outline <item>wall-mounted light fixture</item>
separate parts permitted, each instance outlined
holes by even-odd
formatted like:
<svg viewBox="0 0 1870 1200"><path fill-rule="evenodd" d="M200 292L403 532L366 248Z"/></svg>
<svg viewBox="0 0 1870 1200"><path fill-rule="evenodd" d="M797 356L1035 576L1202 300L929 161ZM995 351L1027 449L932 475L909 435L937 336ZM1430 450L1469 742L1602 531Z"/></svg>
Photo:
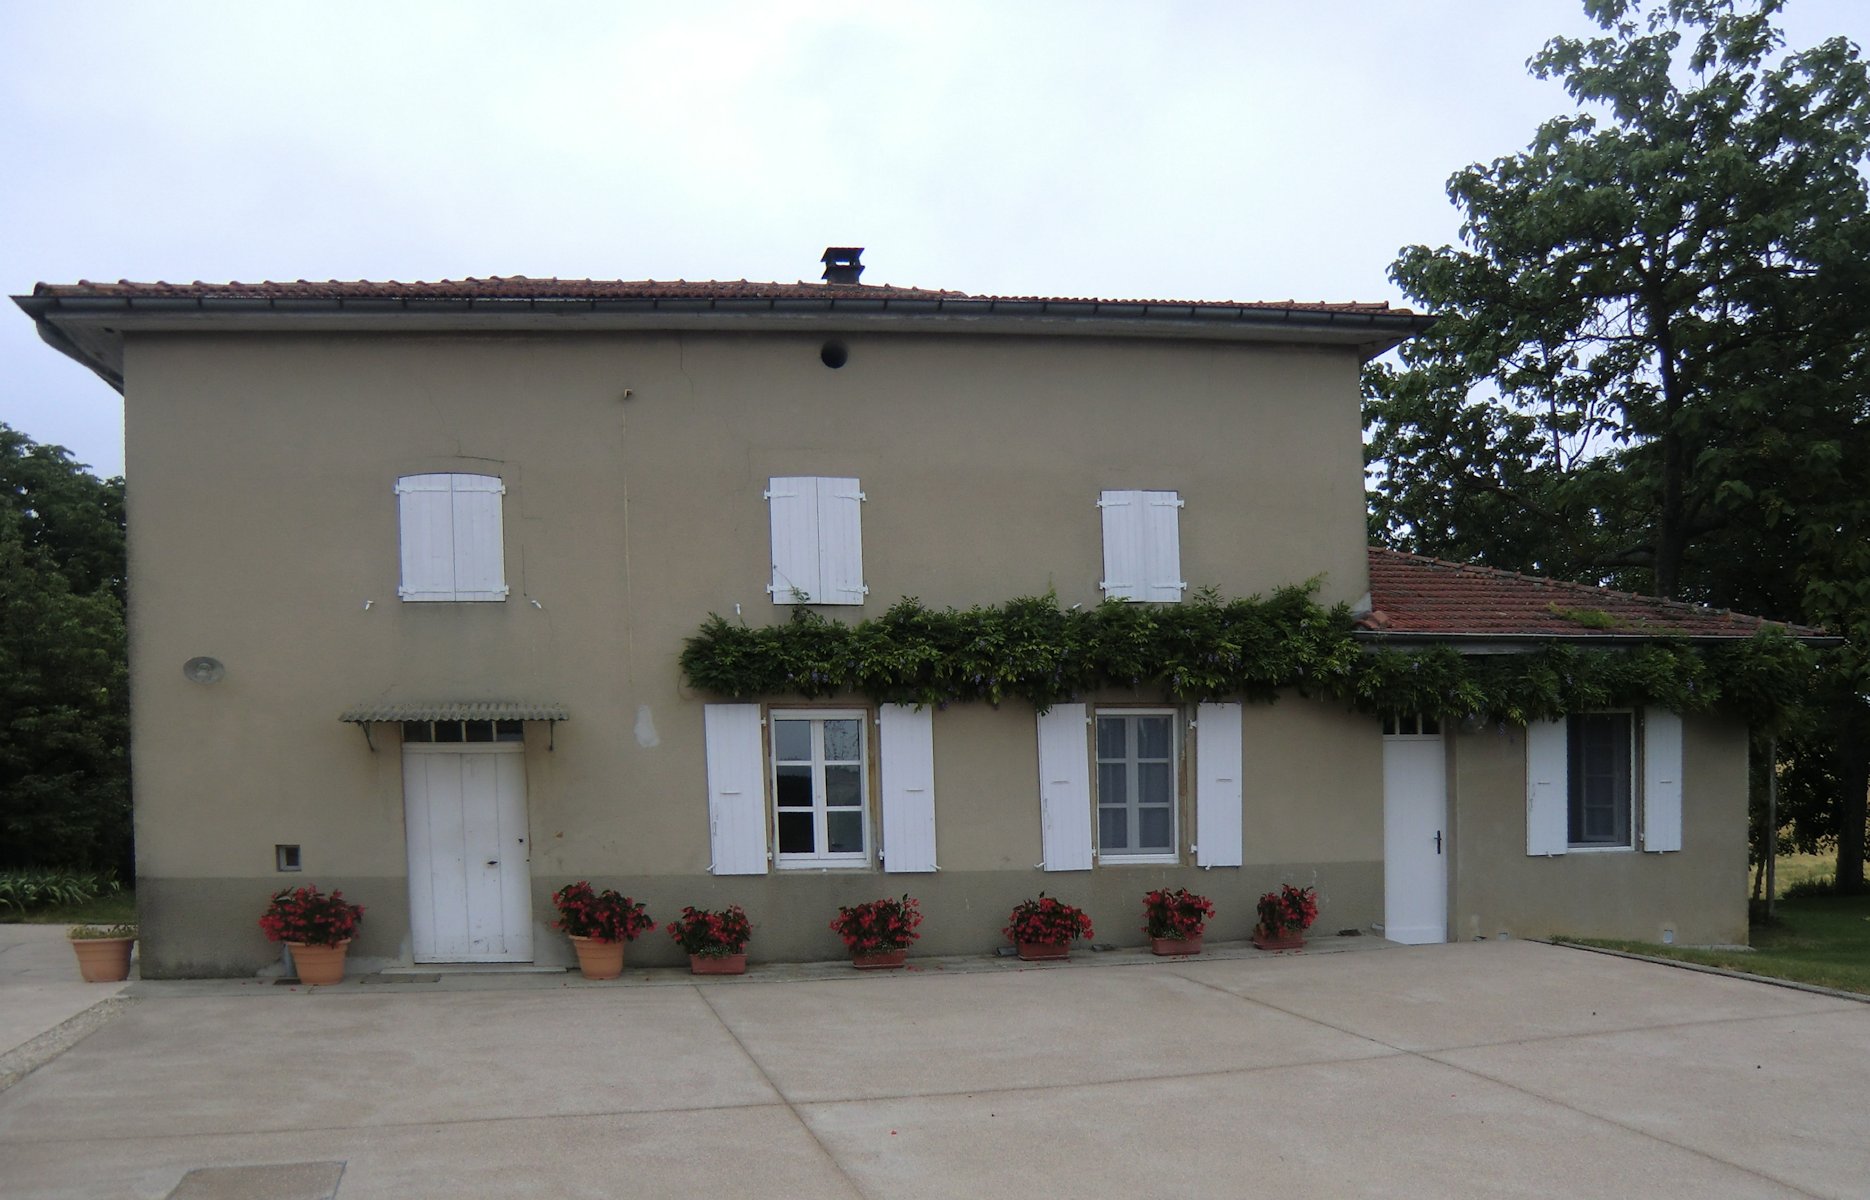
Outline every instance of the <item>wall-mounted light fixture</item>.
<svg viewBox="0 0 1870 1200"><path fill-rule="evenodd" d="M225 668L219 660L208 656L198 656L188 659L183 668L185 677L195 683L210 684L221 680L225 674Z"/></svg>

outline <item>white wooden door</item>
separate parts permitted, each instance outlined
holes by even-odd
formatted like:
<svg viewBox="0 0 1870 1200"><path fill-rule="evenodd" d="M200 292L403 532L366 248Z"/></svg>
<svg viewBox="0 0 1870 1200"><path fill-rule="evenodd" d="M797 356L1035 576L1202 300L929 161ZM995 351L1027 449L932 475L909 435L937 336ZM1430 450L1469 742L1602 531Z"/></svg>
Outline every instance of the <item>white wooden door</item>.
<svg viewBox="0 0 1870 1200"><path fill-rule="evenodd" d="M1383 934L1387 940L1408 944L1438 943L1447 941L1446 779L1443 740L1439 735L1385 735L1384 740L1385 913Z"/></svg>
<svg viewBox="0 0 1870 1200"><path fill-rule="evenodd" d="M532 960L532 929L523 748L517 744L405 745L403 754L413 953L416 962L523 962Z"/></svg>

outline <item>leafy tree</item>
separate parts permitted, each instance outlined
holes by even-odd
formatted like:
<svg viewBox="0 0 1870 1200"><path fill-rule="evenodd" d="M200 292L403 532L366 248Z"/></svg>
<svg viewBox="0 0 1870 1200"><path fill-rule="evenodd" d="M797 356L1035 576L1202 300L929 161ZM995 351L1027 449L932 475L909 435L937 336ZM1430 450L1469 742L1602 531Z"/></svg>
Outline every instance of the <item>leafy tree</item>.
<svg viewBox="0 0 1870 1200"><path fill-rule="evenodd" d="M1561 81L1579 109L1543 124L1526 151L1456 172L1447 190L1464 215L1461 247L1405 247L1391 273L1411 298L1443 314L1437 328L1405 347L1400 367L1373 366L1366 378L1373 534L1400 548L1826 624L1853 636L1853 646L1832 656L1819 710L1797 744L1832 751L1841 885L1862 884L1865 771L1870 768L1870 674L1861 647L1870 645L1870 217L1863 169L1870 154L1870 85L1857 48L1842 37L1790 54L1773 22L1783 0L1584 0L1602 35L1551 40L1528 63L1536 76Z"/></svg>
<svg viewBox="0 0 1870 1200"><path fill-rule="evenodd" d="M0 865L113 868L126 874L131 870L130 813L126 757L128 717L122 592L124 565L121 480L101 481L87 473L61 447L40 445L0 424Z"/></svg>

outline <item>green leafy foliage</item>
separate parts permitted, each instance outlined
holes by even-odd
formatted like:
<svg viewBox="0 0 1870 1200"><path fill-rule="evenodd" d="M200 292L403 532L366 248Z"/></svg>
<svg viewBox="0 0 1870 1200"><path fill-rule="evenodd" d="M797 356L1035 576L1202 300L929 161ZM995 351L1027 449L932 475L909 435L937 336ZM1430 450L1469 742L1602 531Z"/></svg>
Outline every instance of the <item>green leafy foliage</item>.
<svg viewBox="0 0 1870 1200"><path fill-rule="evenodd" d="M0 424L0 866L132 869L127 761L128 700L123 615L122 481L100 481L87 474L59 447L40 446Z"/></svg>
<svg viewBox="0 0 1870 1200"><path fill-rule="evenodd" d="M753 629L712 615L684 647L680 662L691 687L728 697L864 695L877 702L928 705L1022 699L1040 710L1106 688L1133 689L1182 703L1231 698L1271 703L1284 691L1339 700L1368 713L1420 713L1448 720L1478 718L1516 723L1618 704L1658 704L1686 714L1722 706L1758 729L1782 727L1813 674L1812 652L1776 629L1711 649L1666 642L1616 650L1553 644L1521 654L1470 657L1444 647L1417 650L1367 649L1354 637L1347 609L1318 605L1307 586L1280 589L1269 598L1225 601L1205 590L1184 605L1148 606L1111 601L1092 609L1060 609L1054 597L1016 599L1002 606L936 611L904 599L880 617L849 626L799 609L783 624Z"/></svg>
<svg viewBox="0 0 1870 1200"><path fill-rule="evenodd" d="M119 892L122 887L116 879L106 873L34 869L0 870L0 914L21 915L47 908L80 906Z"/></svg>

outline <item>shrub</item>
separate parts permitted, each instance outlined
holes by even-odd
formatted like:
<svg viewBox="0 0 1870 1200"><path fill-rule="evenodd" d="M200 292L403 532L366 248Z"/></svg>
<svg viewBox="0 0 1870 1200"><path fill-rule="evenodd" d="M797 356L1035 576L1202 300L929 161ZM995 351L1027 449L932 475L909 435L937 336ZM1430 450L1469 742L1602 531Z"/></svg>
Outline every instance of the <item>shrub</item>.
<svg viewBox="0 0 1870 1200"><path fill-rule="evenodd" d="M1181 889L1174 890L1158 889L1145 893L1144 902L1146 923L1143 928L1149 937L1156 939L1184 940L1201 936L1206 923L1215 913L1209 898Z"/></svg>
<svg viewBox="0 0 1870 1200"><path fill-rule="evenodd" d="M1279 892L1266 892L1259 900L1257 910L1259 924L1267 935L1277 937L1291 931L1307 930L1318 915L1314 889L1282 885Z"/></svg>
<svg viewBox="0 0 1870 1200"><path fill-rule="evenodd" d="M849 950L856 954L872 954L882 951L904 949L920 936L915 929L923 920L916 900L906 894L898 900L889 898L840 907L838 916L831 921L830 928L839 934Z"/></svg>
<svg viewBox="0 0 1870 1200"><path fill-rule="evenodd" d="M552 900L560 916L553 926L571 936L588 938L607 943L634 941L638 936L657 927L642 904L611 889L596 893L588 882L583 880L565 886L553 894Z"/></svg>
<svg viewBox="0 0 1870 1200"><path fill-rule="evenodd" d="M1003 935L1016 944L1021 943L1054 945L1067 944L1077 938L1089 938L1095 935L1090 918L1081 910L1046 895L1042 892L1038 898L1025 901L1013 909Z"/></svg>
<svg viewBox="0 0 1870 1200"><path fill-rule="evenodd" d="M669 922L667 928L671 937L685 953L702 957L725 957L743 952L751 936L750 923L744 910L736 904L718 912L685 907L678 918Z"/></svg>
<svg viewBox="0 0 1870 1200"><path fill-rule="evenodd" d="M1817 897L1829 897L1836 894L1836 883L1834 875L1819 875L1797 881L1787 886L1780 895L1784 899L1795 899Z"/></svg>
<svg viewBox="0 0 1870 1200"><path fill-rule="evenodd" d="M337 889L326 895L312 885L283 889L274 894L267 910L258 922L269 940L316 946L335 946L353 936L364 912L363 906L346 903Z"/></svg>
<svg viewBox="0 0 1870 1200"><path fill-rule="evenodd" d="M0 871L0 912L26 913L44 908L80 905L120 891L121 885L114 876L104 872L81 872L35 869Z"/></svg>

